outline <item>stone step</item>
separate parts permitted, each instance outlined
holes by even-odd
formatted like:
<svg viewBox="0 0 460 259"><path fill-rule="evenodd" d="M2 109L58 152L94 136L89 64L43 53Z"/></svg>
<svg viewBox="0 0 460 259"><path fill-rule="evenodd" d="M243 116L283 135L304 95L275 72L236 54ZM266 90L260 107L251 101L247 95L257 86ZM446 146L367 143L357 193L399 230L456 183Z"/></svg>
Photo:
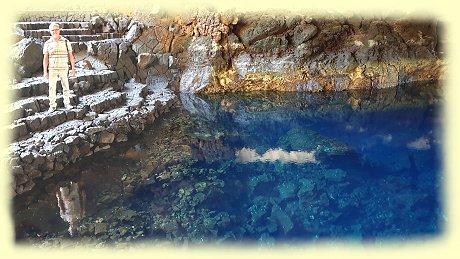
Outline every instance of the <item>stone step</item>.
<svg viewBox="0 0 460 259"><path fill-rule="evenodd" d="M133 113L131 109L127 106L107 108L105 111L96 107L109 107L115 102L118 106L124 102L130 103L132 97L119 92L114 92L109 88L92 95L81 99L79 104L70 110L59 109L51 113L45 112L17 122L10 125L10 129L24 127L24 131L30 130L31 125L37 129L42 128L42 130L34 134L24 133L23 136L28 135L30 136L11 143L9 148L11 153L27 148L28 149L38 145L43 145L42 141L50 141L60 135L83 128L80 126L98 125L107 124L116 127L113 122L118 122L121 120L129 120L130 117L136 118L137 114L143 117L142 113L151 113L155 112L154 117L158 116L171 107L175 99L174 93L167 89L160 90L147 94L145 100L149 103L145 107L144 111L137 109L138 113ZM138 92L142 92L145 90L137 88ZM94 111L100 111L98 114Z"/></svg>
<svg viewBox="0 0 460 259"><path fill-rule="evenodd" d="M87 50L87 47L85 42L70 42L71 44L72 49L74 54L75 54L81 51Z"/></svg>
<svg viewBox="0 0 460 259"><path fill-rule="evenodd" d="M19 194L31 190L35 185L36 179L47 179L61 172L66 165L73 163L82 157L110 148L112 143L126 141L131 132L138 134L144 129L145 125L151 123L161 114L169 110L178 101L171 89L148 89L148 94L144 98L146 102L143 106L133 111L126 106L110 109L93 116L89 110L82 119L74 119L43 131L32 134L29 138L11 142L8 149L8 161L14 176L13 182L14 194ZM130 103L129 98L137 99L139 95L144 95L145 87L136 85L125 87L130 94L126 94L126 103ZM108 93L111 97L114 93Z"/></svg>
<svg viewBox="0 0 460 259"><path fill-rule="evenodd" d="M13 120L17 120L23 118L42 112L47 111L49 107L49 99L47 95L38 96L30 97L24 99L18 100L9 105L8 111L12 116ZM61 93L57 93L56 101L58 106L63 106L63 96ZM77 101L77 97L72 91L70 94L70 99L71 103L75 103Z"/></svg>
<svg viewBox="0 0 460 259"><path fill-rule="evenodd" d="M99 34L87 35L67 35L65 36L69 41L74 42L79 42L96 41L108 39L122 38L123 35L120 33L97 33ZM46 41L47 40L52 36L42 36L42 39Z"/></svg>
<svg viewBox="0 0 460 259"><path fill-rule="evenodd" d="M119 106L123 104L126 98L126 93L115 91L110 88L108 88L93 94L91 94L80 97L77 106L78 107L89 106L89 111L98 114L102 113L107 110L112 109Z"/></svg>
<svg viewBox="0 0 460 259"><path fill-rule="evenodd" d="M16 23L16 27L18 27L22 29L23 30L37 30L44 29L49 30L49 26L52 22L41 21L39 22L18 22ZM58 22L58 25L59 23L61 29L66 29L87 28L91 28L91 22L77 21L75 22Z"/></svg>
<svg viewBox="0 0 460 259"><path fill-rule="evenodd" d="M30 138L33 138L32 144L38 139L48 141L54 136L61 135L72 129L77 129L82 127L75 126L75 123L81 125L95 125L108 124L112 121L126 117L132 112L127 106L120 106L127 102L126 93L115 92L111 89L106 89L97 93L80 98L79 102L72 110L58 109L52 112L44 112L35 114L24 119L18 120L8 126L9 129L14 131L13 136L15 141L10 145L10 151L14 152L16 149L28 147L31 143ZM110 115L111 119L107 120Z"/></svg>
<svg viewBox="0 0 460 259"><path fill-rule="evenodd" d="M13 93L16 98L23 98L43 95L48 94L48 80L43 77L35 77L31 78L25 78L19 83L15 84L11 86ZM91 85L101 84L117 80L118 76L116 72L111 70L90 70L76 69L76 77L69 77L69 83L71 90L76 82L86 81ZM58 90L60 87L60 81L58 81Z"/></svg>
<svg viewBox="0 0 460 259"><path fill-rule="evenodd" d="M104 40L105 39L118 39L123 37L124 36L123 33L114 32L112 33L106 32L108 33L103 32L101 33L97 33L97 34L102 36Z"/></svg>
<svg viewBox="0 0 460 259"><path fill-rule="evenodd" d="M98 35L69 35L65 36L69 41L74 42L78 42L95 41L102 40L104 39L102 35L96 34ZM42 36L41 38L46 41L46 40L50 39L51 36L47 35L49 36Z"/></svg>
<svg viewBox="0 0 460 259"><path fill-rule="evenodd" d="M46 171L55 168L55 163L53 163L57 154L68 153L69 149L64 147L71 144L77 144L81 138L87 138L81 133L86 131L91 126L92 122L77 119L68 121L44 131L35 133L29 138L13 142L8 147L10 156L13 160L12 164L18 164L20 168L16 167L16 170L23 169L16 173L28 175L31 179L30 174L35 174L33 170ZM53 162L47 165L47 161ZM34 168L34 164L39 168ZM13 165L13 171L15 168Z"/></svg>
<svg viewBox="0 0 460 259"><path fill-rule="evenodd" d="M48 81L43 77L33 77L31 78L25 78L21 80L21 82L10 86L10 88L13 92L13 96L17 98L24 98L48 94Z"/></svg>
<svg viewBox="0 0 460 259"><path fill-rule="evenodd" d="M82 106L84 107L79 107L69 110L62 108L56 110L52 112L47 111L38 113L27 117L16 120L8 126L8 129L12 131L13 139L16 140L22 140L31 137L33 133L38 132L44 131L68 121L75 119L81 119L88 110L88 106Z"/></svg>
<svg viewBox="0 0 460 259"><path fill-rule="evenodd" d="M70 29L61 29L61 33L60 34L65 37L69 35L83 35L92 34L92 31L88 28L74 28ZM48 29L40 29L36 30L25 30L24 32L24 36L29 37L40 38L46 36L50 36L50 33Z"/></svg>
<svg viewBox="0 0 460 259"><path fill-rule="evenodd" d="M32 136L33 133L44 131L57 126L67 121L77 119L84 119L85 115L90 119L96 115L108 110L118 107L125 102L126 94L109 89L104 89L104 90L88 95L80 97L76 102L74 97L72 103L75 108L68 110L63 108L59 108L53 112L41 111L23 118L16 119L8 128L13 131L12 134L14 139L26 139ZM58 106L62 107L62 104Z"/></svg>
<svg viewBox="0 0 460 259"><path fill-rule="evenodd" d="M124 86L124 93L126 93L126 106L131 110L137 109L138 108L142 106L144 102L144 98L146 97L148 93L148 89L147 85L139 83L126 83Z"/></svg>
<svg viewBox="0 0 460 259"><path fill-rule="evenodd" d="M116 142L118 142L127 140L127 132L132 131L138 134L144 129L145 124L151 124L157 117L166 112L172 107L177 100L175 95L169 88L149 85L133 82L132 81L125 84L123 91L126 95L125 105L107 111L102 114L98 114L98 117L93 120L95 122L100 120L99 124L110 123L107 127L114 128L118 128L117 133Z"/></svg>

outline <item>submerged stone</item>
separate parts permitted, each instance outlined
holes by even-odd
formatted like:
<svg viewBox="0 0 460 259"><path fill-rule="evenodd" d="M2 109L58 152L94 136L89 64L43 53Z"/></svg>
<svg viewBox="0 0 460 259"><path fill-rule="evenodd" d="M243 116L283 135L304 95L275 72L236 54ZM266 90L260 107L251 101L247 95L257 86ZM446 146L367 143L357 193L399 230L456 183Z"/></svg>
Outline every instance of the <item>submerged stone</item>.
<svg viewBox="0 0 460 259"><path fill-rule="evenodd" d="M108 230L108 224L103 222L98 222L100 223L95 223L94 226L94 234L97 235L102 234L106 234Z"/></svg>
<svg viewBox="0 0 460 259"><path fill-rule="evenodd" d="M327 180L338 181L336 182L341 181L345 178L347 174L344 170L338 168L336 169L330 169L325 171L324 174L324 176Z"/></svg>
<svg viewBox="0 0 460 259"><path fill-rule="evenodd" d="M287 234L293 227L293 223L292 221L286 213L275 203L272 205L271 218L275 219L278 223L283 231L284 234Z"/></svg>
<svg viewBox="0 0 460 259"><path fill-rule="evenodd" d="M282 183L279 185L277 187L279 194L280 199L283 200L290 198L295 197L296 193L296 189L297 189L296 185L292 182L288 182L286 183Z"/></svg>
<svg viewBox="0 0 460 259"><path fill-rule="evenodd" d="M258 196L253 201L253 205L248 208L248 210L251 216L252 222L253 223L255 223L261 219L261 217L267 213L269 208L269 204L268 200L264 197Z"/></svg>
<svg viewBox="0 0 460 259"><path fill-rule="evenodd" d="M345 152L351 150L346 144L325 136L321 135L320 133L310 129L304 128L294 128L287 132L279 141L279 145L284 148L288 150L296 150L311 151L315 150L320 153L337 154L341 154Z"/></svg>

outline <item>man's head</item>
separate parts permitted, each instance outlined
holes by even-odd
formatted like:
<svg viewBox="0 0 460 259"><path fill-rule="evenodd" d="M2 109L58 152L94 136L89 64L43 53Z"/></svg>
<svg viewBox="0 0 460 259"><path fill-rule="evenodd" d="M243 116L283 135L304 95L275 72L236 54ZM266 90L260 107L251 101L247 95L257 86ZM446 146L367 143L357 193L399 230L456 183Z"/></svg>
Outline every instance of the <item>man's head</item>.
<svg viewBox="0 0 460 259"><path fill-rule="evenodd" d="M59 37L60 35L60 27L58 23L54 23L54 22L50 24L49 28L51 36L55 37Z"/></svg>

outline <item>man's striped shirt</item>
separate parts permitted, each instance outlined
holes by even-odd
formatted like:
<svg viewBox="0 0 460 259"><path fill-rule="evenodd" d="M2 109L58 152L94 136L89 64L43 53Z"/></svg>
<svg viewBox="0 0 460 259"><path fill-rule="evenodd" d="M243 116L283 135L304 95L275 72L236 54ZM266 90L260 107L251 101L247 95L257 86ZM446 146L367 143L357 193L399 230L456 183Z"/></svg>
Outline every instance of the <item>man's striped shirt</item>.
<svg viewBox="0 0 460 259"><path fill-rule="evenodd" d="M43 50L43 54L49 53L49 64L48 68L51 70L59 70L68 69L68 54L67 50L72 53L72 48L70 42L61 36L58 42L56 42L51 38L45 42ZM67 49L66 46L66 42L67 44Z"/></svg>

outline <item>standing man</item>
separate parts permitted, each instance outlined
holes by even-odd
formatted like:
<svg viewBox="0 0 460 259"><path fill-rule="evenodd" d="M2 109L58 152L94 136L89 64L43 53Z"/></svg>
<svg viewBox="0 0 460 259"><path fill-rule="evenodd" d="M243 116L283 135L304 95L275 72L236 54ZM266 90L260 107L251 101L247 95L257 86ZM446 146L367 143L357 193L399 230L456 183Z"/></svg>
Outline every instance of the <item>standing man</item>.
<svg viewBox="0 0 460 259"><path fill-rule="evenodd" d="M48 111L51 112L55 110L57 105L56 102L56 84L59 77L61 80L61 84L63 89L64 103L66 109L72 109L73 107L70 103L69 83L68 76L68 61L70 61L71 67L71 75L75 77L75 63L71 45L69 41L60 35L60 28L58 23L51 23L49 27L51 38L45 42L43 50L44 57L43 60L44 77L49 80L49 96L50 106Z"/></svg>

